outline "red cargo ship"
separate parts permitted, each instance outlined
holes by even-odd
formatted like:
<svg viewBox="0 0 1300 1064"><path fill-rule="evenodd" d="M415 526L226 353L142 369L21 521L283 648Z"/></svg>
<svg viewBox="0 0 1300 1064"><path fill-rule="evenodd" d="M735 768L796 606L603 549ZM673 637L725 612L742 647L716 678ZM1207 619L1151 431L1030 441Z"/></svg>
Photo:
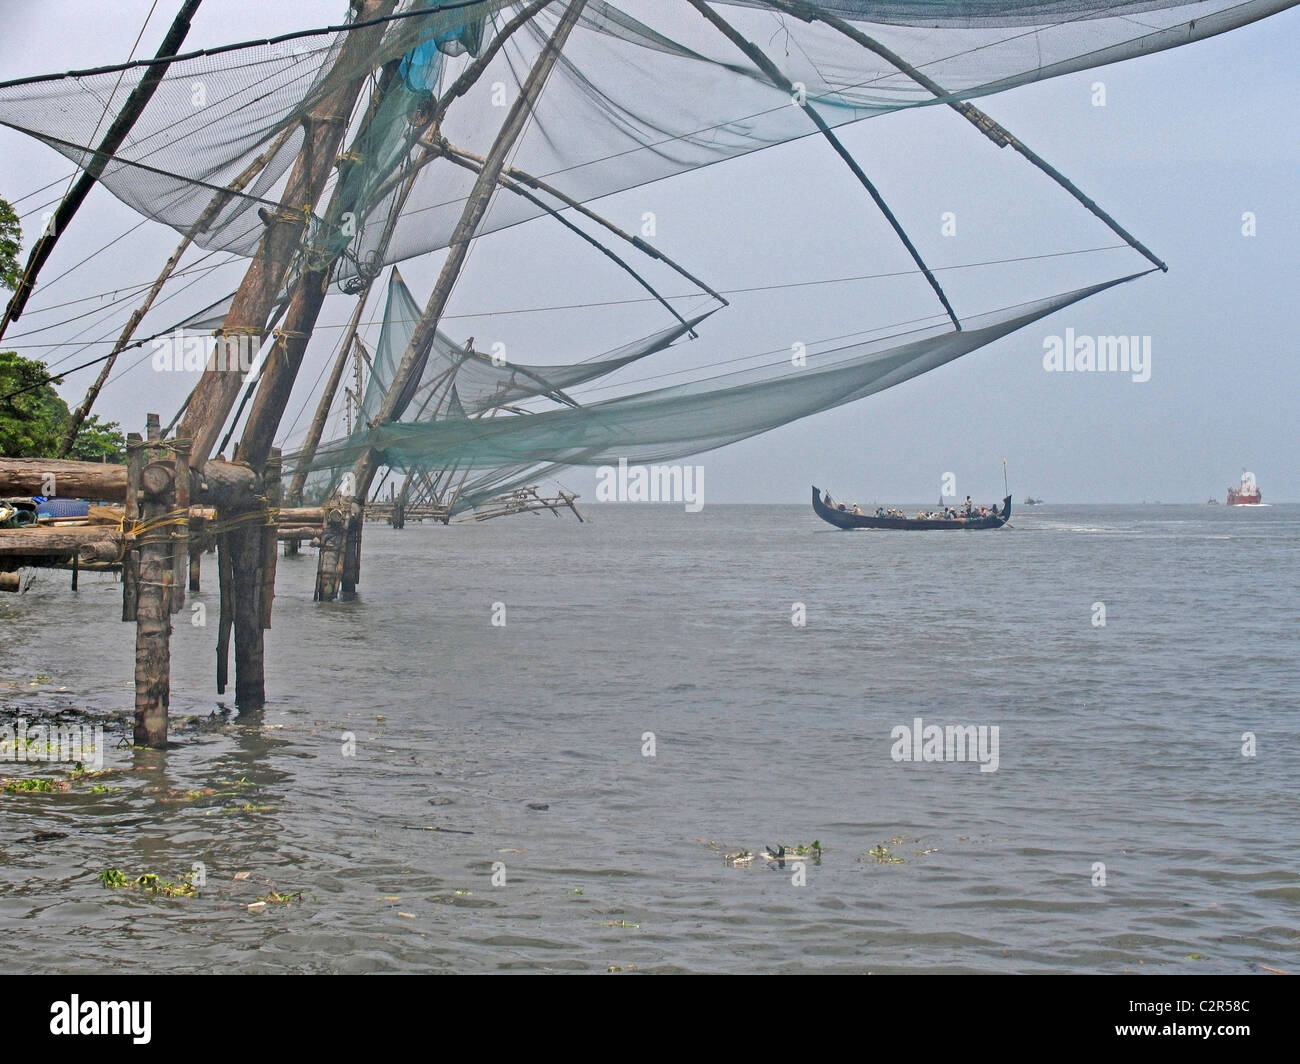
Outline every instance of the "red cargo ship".
<svg viewBox="0 0 1300 1064"><path fill-rule="evenodd" d="M1243 472L1239 488L1229 488L1227 502L1229 506L1261 505L1262 495L1257 485L1254 474L1250 472Z"/></svg>

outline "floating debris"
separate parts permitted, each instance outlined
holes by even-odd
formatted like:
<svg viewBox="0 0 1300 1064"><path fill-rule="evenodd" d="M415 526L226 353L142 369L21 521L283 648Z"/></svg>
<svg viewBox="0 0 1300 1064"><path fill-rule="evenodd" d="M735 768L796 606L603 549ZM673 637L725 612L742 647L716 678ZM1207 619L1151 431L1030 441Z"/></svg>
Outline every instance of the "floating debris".
<svg viewBox="0 0 1300 1064"><path fill-rule="evenodd" d="M302 901L305 895L303 891L296 891L285 893L281 893L273 890L258 900L262 902L273 904L289 904Z"/></svg>
<svg viewBox="0 0 1300 1064"><path fill-rule="evenodd" d="M26 777L22 778L0 778L0 792L9 794L28 793L61 793L71 790L70 784L66 781L40 777Z"/></svg>
<svg viewBox="0 0 1300 1064"><path fill-rule="evenodd" d="M104 869L98 877L104 887L110 889L137 889L143 892L172 898L181 897L192 897L197 895L197 888L190 878L192 873L185 875L177 882L168 881L153 873L143 873L131 881L118 869Z"/></svg>

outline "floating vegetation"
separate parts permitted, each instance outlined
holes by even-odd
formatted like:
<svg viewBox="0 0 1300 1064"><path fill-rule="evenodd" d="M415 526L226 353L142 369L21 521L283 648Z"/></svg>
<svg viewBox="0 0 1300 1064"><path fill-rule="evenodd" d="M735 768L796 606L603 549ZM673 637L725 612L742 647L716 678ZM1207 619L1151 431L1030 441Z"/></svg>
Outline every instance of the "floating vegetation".
<svg viewBox="0 0 1300 1064"><path fill-rule="evenodd" d="M60 793L69 791L71 787L67 781L40 777L23 777L19 778L0 778L0 792L9 794L28 793Z"/></svg>
<svg viewBox="0 0 1300 1064"><path fill-rule="evenodd" d="M601 926L612 928L639 929L640 925L623 920L613 921L604 922Z"/></svg>
<svg viewBox="0 0 1300 1064"><path fill-rule="evenodd" d="M607 968L607 972L611 973L628 972L636 971L637 969L636 965L618 966L620 965L612 965Z"/></svg>
<svg viewBox="0 0 1300 1064"><path fill-rule="evenodd" d="M297 891L282 893L272 890L266 895L260 898L258 901L269 904L289 904L302 901L305 895L303 891Z"/></svg>
<svg viewBox="0 0 1300 1064"><path fill-rule="evenodd" d="M98 877L104 887L110 889L137 889L143 892L172 898L181 897L194 897L197 893L197 888L190 878L191 873L184 876L177 882L168 881L153 873L143 873L131 881L118 869L104 869Z"/></svg>
<svg viewBox="0 0 1300 1064"><path fill-rule="evenodd" d="M866 856L871 856L878 864L899 864L906 863L905 859L892 854L890 850L882 843L867 852Z"/></svg>

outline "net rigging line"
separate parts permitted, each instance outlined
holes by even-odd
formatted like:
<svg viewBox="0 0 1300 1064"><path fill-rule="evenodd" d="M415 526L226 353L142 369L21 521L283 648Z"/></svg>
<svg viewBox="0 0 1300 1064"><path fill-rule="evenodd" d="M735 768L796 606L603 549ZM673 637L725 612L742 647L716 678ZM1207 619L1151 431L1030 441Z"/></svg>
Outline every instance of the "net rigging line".
<svg viewBox="0 0 1300 1064"><path fill-rule="evenodd" d="M475 310L443 315L443 320L459 320L613 307L656 302L652 297L630 297L622 299L500 310ZM917 275L917 270L901 270L880 273L777 283L739 288L720 289L720 295L740 295ZM936 272L962 270L994 265L1011 264L1126 249L1125 243L1087 248L932 267ZM347 329L346 323L333 324L318 324L313 331L322 332ZM690 292L665 296L671 300L703 299L700 292ZM382 324L383 318L370 318L359 323L364 327ZM60 347L62 343L17 345L25 348ZM223 266L239 261L237 257L216 265ZM106 338L88 342L90 344L112 342ZM216 266L203 268L211 270Z"/></svg>
<svg viewBox="0 0 1300 1064"><path fill-rule="evenodd" d="M138 289L134 287L117 296L123 290L119 289L111 293L103 293L72 302L83 302L87 299L97 299L112 294L116 297L108 302L59 321L46 324L22 333L11 334L6 338L5 343L40 334L62 326L71 324L84 318L106 313L121 304L129 302L135 298L143 291L153 286L151 282ZM242 260L236 255L222 262L200 267L200 263L205 259L222 253L222 249L214 249L195 262L182 273L178 272L171 276L186 276L198 268L207 271Z"/></svg>

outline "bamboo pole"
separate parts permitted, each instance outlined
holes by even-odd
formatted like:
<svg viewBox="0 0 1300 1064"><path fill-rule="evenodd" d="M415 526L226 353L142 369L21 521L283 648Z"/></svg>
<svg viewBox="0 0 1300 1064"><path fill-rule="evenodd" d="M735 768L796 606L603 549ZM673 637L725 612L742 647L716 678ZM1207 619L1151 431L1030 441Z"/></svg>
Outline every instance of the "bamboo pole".
<svg viewBox="0 0 1300 1064"><path fill-rule="evenodd" d="M663 263L726 307L730 303L723 296L671 258L641 238L629 233L611 221L544 180L510 165L503 170L504 176L521 185L546 193L570 208L588 218L651 258ZM432 145L425 141L427 147L437 147L440 151L472 161L481 166L484 161L483 157L450 144L445 138ZM550 213L554 213L553 209L539 204Z"/></svg>
<svg viewBox="0 0 1300 1064"><path fill-rule="evenodd" d="M81 176L61 202L48 227L31 249L23 275L0 321L0 338L4 335L11 321L19 319L34 286L38 274L52 252L59 238L145 109L170 66L170 60L177 54L189 31L192 19L202 0L185 0L156 54L157 62L150 65L105 134Z"/></svg>

